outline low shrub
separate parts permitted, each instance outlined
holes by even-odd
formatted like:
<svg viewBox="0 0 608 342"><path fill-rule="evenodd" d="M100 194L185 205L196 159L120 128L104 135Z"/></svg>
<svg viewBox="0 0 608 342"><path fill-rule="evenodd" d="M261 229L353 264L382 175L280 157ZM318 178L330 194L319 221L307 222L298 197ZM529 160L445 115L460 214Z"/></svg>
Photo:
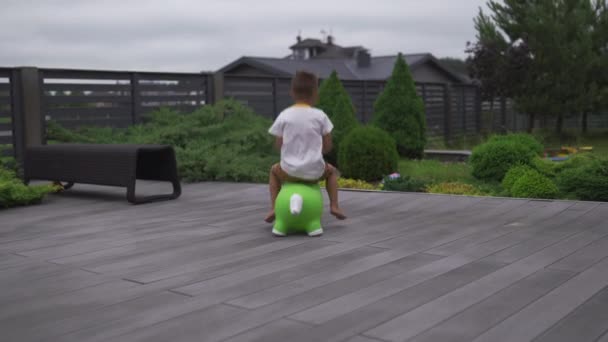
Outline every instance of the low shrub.
<svg viewBox="0 0 608 342"><path fill-rule="evenodd" d="M514 134L500 135L495 135L490 138L487 142L500 141L507 141L519 144L524 146L537 155L543 154L544 148L540 141L533 136L529 134L523 133L512 133Z"/></svg>
<svg viewBox="0 0 608 342"><path fill-rule="evenodd" d="M370 126L364 126L353 129L343 140L339 152L339 158L340 172L347 178L358 179L370 182L382 179L384 176L396 171L399 158L394 140L389 134L378 128Z"/></svg>
<svg viewBox="0 0 608 342"><path fill-rule="evenodd" d="M532 160L531 167L539 172L545 176L549 177L550 178L554 178L557 174L557 163L550 160L545 159L538 157L537 157Z"/></svg>
<svg viewBox="0 0 608 342"><path fill-rule="evenodd" d="M499 138L494 138L483 144L478 146L474 149L470 160L473 170L473 175L477 178L490 181L501 181L504 177L506 173L512 166L519 165L531 165L535 157L539 154L529 146L515 139Z"/></svg>
<svg viewBox="0 0 608 342"><path fill-rule="evenodd" d="M430 193L441 194L461 195L476 196L483 195L483 192L473 185L464 183L456 182L445 182L443 183L439 183L428 186L426 190Z"/></svg>
<svg viewBox="0 0 608 342"><path fill-rule="evenodd" d="M18 178L13 167L16 164L8 158L4 158L0 163L0 208L7 208L17 206L28 205L38 203L49 193L59 190L51 185L45 185L27 186Z"/></svg>
<svg viewBox="0 0 608 342"><path fill-rule="evenodd" d="M388 177L384 179L383 184L383 190L388 191L416 192L424 192L426 187L426 183L421 180L413 178L408 175L401 175L398 177Z"/></svg>
<svg viewBox="0 0 608 342"><path fill-rule="evenodd" d="M373 190L380 190L380 186L367 182L360 180L351 179L343 178L338 178L338 187L344 189L350 189ZM327 182L323 181L319 183L321 187L326 187L326 183Z"/></svg>
<svg viewBox="0 0 608 342"><path fill-rule="evenodd" d="M86 127L71 131L63 128L56 124L49 124L48 139L60 142L104 143L147 143L172 145L175 149L179 172L184 181L212 181L267 182L269 170L272 164L279 160L278 152L273 149L273 138L266 132L272 122L255 114L252 110L233 100L225 100L213 105L206 106L188 115L165 109L154 112L147 118L145 123L132 126L126 129L96 128Z"/></svg>
<svg viewBox="0 0 608 342"><path fill-rule="evenodd" d="M608 201L608 158L586 158L582 159L578 159L578 165L574 163L567 164L557 177L557 183L560 189L565 193L574 195L581 200L604 201Z"/></svg>
<svg viewBox="0 0 608 342"><path fill-rule="evenodd" d="M503 179L501 184L503 188L507 194L511 194L511 190L516 181L520 179L523 175L532 170L534 170L530 166L524 165L517 165L510 168Z"/></svg>
<svg viewBox="0 0 608 342"><path fill-rule="evenodd" d="M552 180L535 170L528 170L516 180L511 188L510 192L512 196L522 198L536 198L549 199L556 198L559 193L559 189Z"/></svg>

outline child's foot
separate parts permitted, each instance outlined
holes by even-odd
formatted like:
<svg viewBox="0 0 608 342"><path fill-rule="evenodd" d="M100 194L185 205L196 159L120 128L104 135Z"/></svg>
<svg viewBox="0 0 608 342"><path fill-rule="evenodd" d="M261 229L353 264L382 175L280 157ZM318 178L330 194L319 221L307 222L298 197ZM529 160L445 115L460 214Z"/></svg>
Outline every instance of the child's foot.
<svg viewBox="0 0 608 342"><path fill-rule="evenodd" d="M340 208L336 206L332 206L330 209L330 213L338 219L341 220L345 220L346 218L346 216Z"/></svg>
<svg viewBox="0 0 608 342"><path fill-rule="evenodd" d="M272 223L275 219L275 213L273 209L266 217L264 220L268 223Z"/></svg>

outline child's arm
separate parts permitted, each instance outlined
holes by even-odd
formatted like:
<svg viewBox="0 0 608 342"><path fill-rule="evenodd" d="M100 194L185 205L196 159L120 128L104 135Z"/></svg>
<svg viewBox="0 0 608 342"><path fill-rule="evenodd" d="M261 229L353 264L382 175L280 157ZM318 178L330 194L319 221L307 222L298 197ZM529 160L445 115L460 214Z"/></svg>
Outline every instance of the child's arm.
<svg viewBox="0 0 608 342"><path fill-rule="evenodd" d="M283 116L279 115L271 127L270 126L269 133L272 134L275 138L275 142L274 144L277 149L280 150L282 146L283 142L283 133L284 127Z"/></svg>
<svg viewBox="0 0 608 342"><path fill-rule="evenodd" d="M322 145L322 153L325 154L329 153L332 150L333 146L332 138L331 134L327 134L323 136Z"/></svg>
<svg viewBox="0 0 608 342"><path fill-rule="evenodd" d="M322 145L322 153L325 154L329 153L332 150L333 146L331 133L334 127L331 121L327 115L323 112L323 119L321 123Z"/></svg>
<svg viewBox="0 0 608 342"><path fill-rule="evenodd" d="M277 150L281 150L282 144L283 144L283 140L282 136L278 136L276 137L275 138L275 147Z"/></svg>

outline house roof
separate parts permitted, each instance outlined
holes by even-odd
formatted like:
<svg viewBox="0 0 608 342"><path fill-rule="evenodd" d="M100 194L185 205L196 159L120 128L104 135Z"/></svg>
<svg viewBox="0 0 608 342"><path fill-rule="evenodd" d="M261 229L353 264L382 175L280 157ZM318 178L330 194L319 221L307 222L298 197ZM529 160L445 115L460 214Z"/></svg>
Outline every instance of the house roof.
<svg viewBox="0 0 608 342"><path fill-rule="evenodd" d="M258 57L243 57L219 70L221 72L225 72L232 69L238 65L247 64L275 75L284 76L292 76L299 70L307 70L315 73L321 78L327 78L335 70L338 74L339 78L343 80L385 80L389 78L392 72L397 55L387 56L372 57L370 67L358 67L356 59L317 58L305 60L301 60L280 58ZM418 67L426 63L431 63L433 64L456 82L469 83L467 78L444 67L435 57L428 53L422 53L420 54L408 54L402 55L412 71Z"/></svg>
<svg viewBox="0 0 608 342"><path fill-rule="evenodd" d="M291 46L290 49L299 48L321 47L325 47L327 45L318 39L315 39L307 38Z"/></svg>

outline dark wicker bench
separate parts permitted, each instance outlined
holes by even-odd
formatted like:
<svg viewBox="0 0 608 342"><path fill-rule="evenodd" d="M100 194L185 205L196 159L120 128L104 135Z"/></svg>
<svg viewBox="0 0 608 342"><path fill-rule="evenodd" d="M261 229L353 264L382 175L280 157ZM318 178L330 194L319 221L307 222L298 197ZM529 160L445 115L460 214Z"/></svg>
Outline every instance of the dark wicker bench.
<svg viewBox="0 0 608 342"><path fill-rule="evenodd" d="M171 146L161 145L116 145L94 144L59 144L30 147L26 149L24 164L24 180L27 184L31 180L45 180L68 183L63 187L68 190L75 183L127 187L127 201L137 204L160 200L175 199L181 195L181 187L178 177L174 150ZM165 181L172 182L174 193L137 198L135 194L136 179Z"/></svg>

